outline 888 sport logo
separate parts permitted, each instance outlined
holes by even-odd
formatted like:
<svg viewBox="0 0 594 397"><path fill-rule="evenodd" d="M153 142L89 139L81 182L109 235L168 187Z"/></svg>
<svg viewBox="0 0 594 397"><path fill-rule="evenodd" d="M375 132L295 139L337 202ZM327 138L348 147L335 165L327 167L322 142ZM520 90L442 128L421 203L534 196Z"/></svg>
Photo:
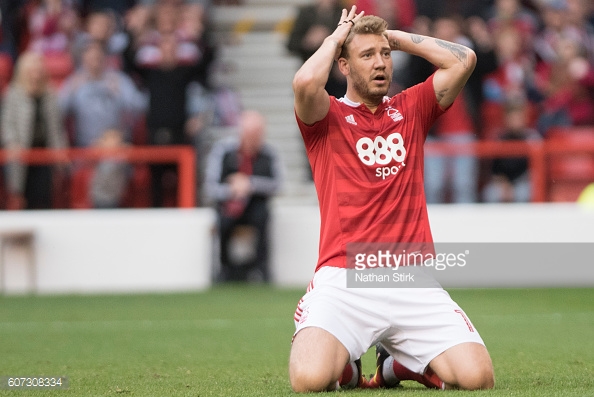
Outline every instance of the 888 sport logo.
<svg viewBox="0 0 594 397"><path fill-rule="evenodd" d="M362 163L368 166L380 165L376 169L375 176L385 179L391 175L396 175L405 164L406 150L403 138L401 134L396 132L391 134L386 139L379 135L373 140L368 137L361 138L357 141L356 148L358 156ZM392 160L401 164L389 166Z"/></svg>

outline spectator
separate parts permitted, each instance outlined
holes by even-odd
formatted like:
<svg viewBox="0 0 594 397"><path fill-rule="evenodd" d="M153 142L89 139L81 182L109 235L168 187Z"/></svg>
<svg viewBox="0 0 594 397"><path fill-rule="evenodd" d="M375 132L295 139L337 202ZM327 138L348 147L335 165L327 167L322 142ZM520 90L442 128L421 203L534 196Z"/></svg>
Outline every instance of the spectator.
<svg viewBox="0 0 594 397"><path fill-rule="evenodd" d="M136 87L131 79L124 73L106 67L106 52L100 42L90 41L82 51L81 68L65 82L60 92L60 104L65 116L73 116L74 131L73 142L76 147L91 147L106 131L114 128L124 133L124 141L131 142L131 129L138 115L146 110L146 98Z"/></svg>
<svg viewBox="0 0 594 397"><path fill-rule="evenodd" d="M43 0L39 5L33 8L29 16L28 21L29 33L30 35L28 48L32 50L44 53L53 53L51 52L65 53L69 52L73 40L79 24L79 17L74 7L64 0Z"/></svg>
<svg viewBox="0 0 594 397"><path fill-rule="evenodd" d="M73 58L80 64L80 53L89 41L95 41L100 43L105 48L107 57L107 64L114 69L120 69L123 67L122 54L128 43L128 39L124 33L119 29L120 21L120 17L114 12L110 10L98 10L88 14L85 20L85 30L79 33L76 37L73 52Z"/></svg>
<svg viewBox="0 0 594 397"><path fill-rule="evenodd" d="M492 163L490 180L488 182L483 191L483 200L488 203L505 202L529 202L531 198L531 191L528 161L527 157L508 157L504 158L495 158ZM503 141L516 141L539 140L540 136L537 131L529 126L528 115L529 117L529 108L524 100L511 100L506 104L505 113L505 128L498 138Z"/></svg>
<svg viewBox="0 0 594 397"><path fill-rule="evenodd" d="M304 63L317 50L324 40L336 28L336 21L340 19L342 10L342 6L338 0L315 0L314 4L301 6L286 44L289 51L300 58ZM346 91L346 80L334 63L325 88L330 95L337 97L341 97L345 95Z"/></svg>
<svg viewBox="0 0 594 397"><path fill-rule="evenodd" d="M40 54L32 52L25 52L18 58L14 76L3 103L1 120L2 142L3 147L12 151L14 156L18 159L18 152L31 148L63 148L67 146L67 138L63 127L57 99L55 95L48 86L48 80L44 69L43 58ZM6 178L9 197L6 205L11 209L47 209L52 208L53 189L52 166L44 165L38 165L28 166L15 160L8 164L6 168Z"/></svg>
<svg viewBox="0 0 594 397"><path fill-rule="evenodd" d="M496 134L500 133L504 125L504 111L505 103L511 98L518 100L529 100L528 106L532 109L530 112L534 113L535 106L534 102L540 101L542 96L538 91L535 85L534 66L534 58L528 56L522 49L521 34L513 25L499 30L495 36L495 43L498 67L483 78L482 85L485 100L482 115L484 119L481 128L482 138L487 139L497 138Z"/></svg>
<svg viewBox="0 0 594 397"><path fill-rule="evenodd" d="M174 34L161 36L158 49L153 62L138 63L137 71L148 91L150 98L147 116L147 124L149 135L149 144L161 146L170 145L192 145L196 135L199 131L196 124L198 120L188 116L188 88L191 82L200 80L201 65L196 61L187 61L184 56L179 56L180 43ZM167 197L173 196L167 192L174 192L177 182L177 166L168 164L151 165L153 200L153 206L158 207L175 205L167 202Z"/></svg>
<svg viewBox="0 0 594 397"><path fill-rule="evenodd" d="M143 36L136 38L136 48L135 59L136 63L141 65L158 63L160 56L160 44L163 37L174 36L177 42L176 56L181 62L186 63L197 62L201 60L202 56L202 52L198 42L201 37L202 31L202 16L199 6L180 5L175 3L164 2L153 5L152 12L154 26L146 31ZM185 14L190 14L192 17L193 24L189 22Z"/></svg>
<svg viewBox="0 0 594 397"><path fill-rule="evenodd" d="M263 115L254 111L244 111L241 118L239 138L220 141L215 144L209 156L206 177L206 193L215 203L218 215L220 243L221 281L244 280L250 277L258 278L266 282L270 281L268 262L268 223L269 217L268 202L271 197L278 192L282 179L282 173L280 160L275 150L264 142L266 123ZM256 253L249 263L239 266L235 263L229 250L231 238L237 225L248 225L255 229Z"/></svg>
<svg viewBox="0 0 594 397"><path fill-rule="evenodd" d="M146 98L136 87L131 79L125 73L107 68L105 51L100 42L90 41L82 52L82 61L80 69L66 81L60 92L60 103L64 113L73 124L72 141L76 147L94 147L109 139L105 134L111 134L111 130L118 130L122 135L122 142L126 144L131 143L132 129L138 118L146 109ZM84 206L93 204L79 197L72 197L77 202L76 206ZM74 172L84 173L88 166L80 165ZM84 191L87 195L89 190L93 192L94 187L84 187ZM99 170L107 167L100 163Z"/></svg>
<svg viewBox="0 0 594 397"><path fill-rule="evenodd" d="M554 62L557 57L557 53L558 43L561 39L562 35L567 34L567 30L573 30L568 24L567 11L568 9L566 0L542 0L540 3L540 15L544 25L540 32L536 36L534 42L534 50L537 57L537 61L548 62Z"/></svg>
<svg viewBox="0 0 594 397"><path fill-rule="evenodd" d="M504 104L508 97L528 97L528 89L532 86L534 77L534 60L526 54L521 45L521 32L512 26L498 30L495 36L495 43L498 66L496 70L485 78L483 82L484 90L488 101Z"/></svg>
<svg viewBox="0 0 594 397"><path fill-rule="evenodd" d="M116 158L111 158L102 161L98 164L93 174L90 186L90 194L92 203L94 208L118 208L121 204L122 198L125 192L131 172L131 167L126 162ZM111 150L120 148L127 145L123 140L123 134L119 131L115 129L111 129L104 132L96 143L97 147Z"/></svg>
<svg viewBox="0 0 594 397"><path fill-rule="evenodd" d="M593 9L591 0L567 0L567 21L568 25L575 29L581 40L587 53L587 57L590 62L594 62L594 22L588 19L589 15Z"/></svg>
<svg viewBox="0 0 594 397"><path fill-rule="evenodd" d="M502 30L512 28L519 32L518 38L520 39L520 45L522 53L530 55L533 51L532 49L534 37L539 27L538 17L535 13L523 6L521 0L495 0L495 4L491 7L487 21L491 32L496 35Z"/></svg>
<svg viewBox="0 0 594 397"><path fill-rule="evenodd" d="M478 163L475 157L470 155L449 157L437 156L425 156L425 186L427 203L442 203L450 201L457 203L471 203L477 201L478 170ZM475 130L465 90L462 95L458 95L449 109L437 121L434 129L428 141L435 141L462 144L475 141ZM434 37L444 40L464 45L471 46L469 39L463 35L459 28L460 24L455 17L441 17L434 22ZM451 186L451 198L449 201L447 189Z"/></svg>
<svg viewBox="0 0 594 397"><path fill-rule="evenodd" d="M555 43L556 59L552 62L541 62L537 67L536 73L538 86L544 97L537 127L539 132L544 136L551 127L561 126L589 125L594 124L594 98L591 93L594 88L594 69L591 64L586 58L586 51L578 37L566 30Z"/></svg>

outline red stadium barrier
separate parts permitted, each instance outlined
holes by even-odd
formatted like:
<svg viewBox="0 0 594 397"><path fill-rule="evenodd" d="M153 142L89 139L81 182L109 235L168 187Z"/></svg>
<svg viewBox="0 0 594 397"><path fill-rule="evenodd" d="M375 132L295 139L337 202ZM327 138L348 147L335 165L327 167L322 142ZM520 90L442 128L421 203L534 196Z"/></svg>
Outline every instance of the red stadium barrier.
<svg viewBox="0 0 594 397"><path fill-rule="evenodd" d="M554 200L556 196L552 191L556 184L565 182L565 180L559 180L556 173L560 166L559 159L573 159L573 164L579 155L581 167L572 173L573 177L578 179L574 185L584 187L589 183L594 182L594 166L590 167L591 163L594 159L594 127L582 128L573 127L551 131L548 138L541 141L479 141L472 143L457 144L451 143L429 142L425 143L425 153L429 155L436 154L448 156L459 155L470 155L480 158L515 157L526 156L529 162L532 191L532 202L544 202ZM565 195L563 200L554 201L574 201L579 193L576 189L570 196Z"/></svg>
<svg viewBox="0 0 594 397"><path fill-rule="evenodd" d="M532 191L532 202L546 202L556 198L553 188L564 189L563 181L559 176L562 169L564 175L571 175L572 186L584 186L594 181L594 128L570 128L556 130L550 134L551 138L540 141L479 141L472 143L457 144L453 143L427 142L424 147L426 155L437 154L448 156L461 155L471 155L481 159L527 156L529 162ZM196 186L195 152L192 148L181 146L160 147L146 146L136 146L122 149L77 148L60 150L46 149L23 150L17 154L4 150L0 150L0 164L5 163L16 155L24 163L39 164L70 163L74 161L96 161L107 158L116 158L133 163L177 163L179 172L178 193L178 207L189 208L196 206ZM563 196L565 201L572 201L577 191L573 191L571 197ZM574 167L573 172L568 174L567 167ZM563 162L563 158L571 160Z"/></svg>
<svg viewBox="0 0 594 397"><path fill-rule="evenodd" d="M17 159L21 162L29 164L67 164L78 161L94 162L99 160L113 158L130 163L152 164L161 163L175 163L178 167L178 184L177 199L178 207L185 208L195 207L196 203L196 166L195 152L192 148L183 146L156 147L152 146L133 147L114 149L92 148L50 149L33 149L16 152L7 150L0 150L0 164Z"/></svg>

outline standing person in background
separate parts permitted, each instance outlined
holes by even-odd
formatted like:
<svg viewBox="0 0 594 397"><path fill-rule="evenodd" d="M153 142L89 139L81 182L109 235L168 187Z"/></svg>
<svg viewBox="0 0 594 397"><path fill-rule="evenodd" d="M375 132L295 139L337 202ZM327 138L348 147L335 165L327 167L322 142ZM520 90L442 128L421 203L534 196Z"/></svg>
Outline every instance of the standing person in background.
<svg viewBox="0 0 594 397"><path fill-rule="evenodd" d="M185 145L193 146L194 136L200 130L194 127L195 122L188 114L188 88L192 82L200 80L201 76L201 69L198 59L188 60L179 57L180 43L174 34L160 36L155 59L150 62L137 61L136 69L149 93L149 105L146 117L149 136L149 144L156 146ZM176 204L167 202L167 197L175 197L172 193L176 191L177 181L177 166L173 164L156 164L151 166L153 207L173 206Z"/></svg>
<svg viewBox="0 0 594 397"><path fill-rule="evenodd" d="M472 203L477 201L478 175L478 161L473 155L464 155L448 157L439 155L427 155L425 159L425 187L427 203L447 203L447 190L451 185L451 201L455 203ZM468 97L467 97L464 90L456 98L450 109L437 120L433 134L428 138L428 142L434 141L461 144L469 143L475 141L475 130ZM434 23L434 37L444 40L471 47L471 42L459 29L460 24L454 16L438 18Z"/></svg>
<svg viewBox="0 0 594 397"><path fill-rule="evenodd" d="M264 142L266 123L264 116L256 111L244 111L241 116L239 137L217 142L213 147L207 161L206 180L206 193L215 204L218 214L220 243L221 281L229 281L246 280L254 270L259 274L255 276L265 282L270 281L268 261L268 228L269 214L268 203L271 197L279 191L282 180L282 167L277 152L270 146ZM238 225L252 226L256 230L255 237L256 253L250 263L238 266L232 262L229 251L232 234Z"/></svg>
<svg viewBox="0 0 594 397"><path fill-rule="evenodd" d="M193 147L202 145L202 129L200 124L203 120L196 118L195 112L189 112L188 98L198 91L207 89L210 65L214 58L214 49L209 40L206 27L206 5L193 2L166 1L156 2L148 1L144 7L149 7L153 22L147 26L143 9L139 7L135 12L136 16L128 20L132 40L125 54L127 67L149 94L149 105L146 117L149 144L156 146L185 145ZM177 167L173 164L156 164L151 166L152 192L152 207L168 207L175 206L175 197L178 180Z"/></svg>
<svg viewBox="0 0 594 397"><path fill-rule="evenodd" d="M304 62L317 50L324 40L333 30L335 26L335 22L340 17L342 8L339 0L315 0L314 4L301 6L298 11L298 15L289 36L287 47L290 52L299 57ZM337 97L343 96L346 91L346 80L336 67L333 67L326 84L326 89L330 95Z"/></svg>
<svg viewBox="0 0 594 397"><path fill-rule="evenodd" d="M483 201L490 203L513 202L529 202L531 198L530 173L528 162L528 157L518 157L493 158L490 177L483 191ZM539 140L540 136L536 130L530 127L528 120L529 116L529 105L524 99L509 99L505 105L505 117L504 128L498 135L498 139L502 141L518 141Z"/></svg>
<svg viewBox="0 0 594 397"><path fill-rule="evenodd" d="M27 22L29 30L30 37L27 49L44 53L68 53L76 33L79 28L79 17L75 8L71 3L63 0L41 0L38 5L34 6Z"/></svg>
<svg viewBox="0 0 594 397"><path fill-rule="evenodd" d="M147 101L145 95L137 89L131 78L121 71L109 68L106 64L106 53L102 43L95 41L90 41L84 47L81 58L81 66L78 71L66 80L60 91L60 104L66 117L72 118L73 132L72 140L75 146L85 148L89 147L104 146L105 135L111 136L114 130L121 134L120 140L122 145L132 143L132 128L145 110ZM85 174L91 167L94 174L95 167L83 162L74 166L73 179L79 181L76 177ZM86 207L94 204L86 199L86 192L84 197L72 196L73 205L77 207ZM85 186L83 191L88 192L89 188ZM99 164L99 168L103 170L105 166ZM119 202L118 198L114 199L113 203Z"/></svg>
<svg viewBox="0 0 594 397"><path fill-rule="evenodd" d="M18 58L13 79L3 102L1 118L2 146L12 151L16 157L19 151L31 148L65 148L67 144L67 137L63 128L62 121L57 99L55 95L48 86L48 79L44 69L43 57L39 53L25 52ZM6 167L6 178L9 196L7 206L11 209L47 209L52 208L53 179L52 166L48 165L37 165L29 166L16 160L9 163Z"/></svg>
<svg viewBox="0 0 594 397"><path fill-rule="evenodd" d="M125 142L131 142L131 129L137 117L145 111L147 102L145 97L136 87L133 81L125 73L107 67L105 50L101 43L96 41L88 41L82 51L81 66L79 70L66 80L60 91L60 104L65 116L73 116L74 132L73 142L76 147L89 147L94 145L102 136L105 131L116 129L123 132Z"/></svg>

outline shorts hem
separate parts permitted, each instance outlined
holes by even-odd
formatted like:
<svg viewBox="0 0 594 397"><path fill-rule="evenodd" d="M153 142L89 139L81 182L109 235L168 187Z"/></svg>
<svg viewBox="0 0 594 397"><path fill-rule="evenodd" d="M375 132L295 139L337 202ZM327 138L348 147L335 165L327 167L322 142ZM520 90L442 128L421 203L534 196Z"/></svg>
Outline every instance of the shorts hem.
<svg viewBox="0 0 594 397"><path fill-rule="evenodd" d="M468 341L456 341L449 344L444 348L436 354L425 363L420 363L423 365L422 368L422 372L418 372L422 375L424 374L429 366L430 362L443 353L453 347L466 343L475 343L479 344L483 346L487 346L481 341L470 340Z"/></svg>
<svg viewBox="0 0 594 397"><path fill-rule="evenodd" d="M353 358L353 352L348 349L346 343L345 345L345 341L342 340L336 335L328 329L326 327L314 324L309 324L304 326L297 329L294 333L292 338L292 342L293 342L297 334L302 330L308 328L318 328L323 330L327 332L338 340L338 341L347 351L349 355L349 362L351 362L359 358L360 357Z"/></svg>

